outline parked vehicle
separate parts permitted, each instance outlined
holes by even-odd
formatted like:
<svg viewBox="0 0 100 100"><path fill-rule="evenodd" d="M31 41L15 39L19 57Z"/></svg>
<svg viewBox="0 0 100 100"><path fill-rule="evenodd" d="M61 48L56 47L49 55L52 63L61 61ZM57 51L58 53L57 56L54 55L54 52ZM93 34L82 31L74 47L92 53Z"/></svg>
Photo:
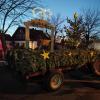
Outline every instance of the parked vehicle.
<svg viewBox="0 0 100 100"><path fill-rule="evenodd" d="M36 50L29 49L29 34L28 27L27 25L31 24L32 26L32 22L35 22L35 24L39 23L39 26L44 28L44 26L48 26L50 29L50 25L48 25L48 23L44 21L41 22L41 20L38 20L30 22L24 24L27 26L26 33L28 35L25 35L26 43L26 47L24 48L14 48L10 50L7 50L7 53L3 52L6 54L6 59L11 70L12 69L14 71L20 76L21 80L24 80L24 82L28 82L33 81L38 79L39 82L42 82L47 89L50 90L54 91L59 89L62 85L64 80L64 72L69 70L81 68L86 66L91 68L96 75L100 76L100 56L98 52L94 50L85 49L85 50L77 48L73 49L68 49L64 50L62 49L54 50L54 40L53 35L52 33L50 49L43 49L43 48L39 50L38 49Z"/></svg>
<svg viewBox="0 0 100 100"><path fill-rule="evenodd" d="M64 79L64 73L65 71L69 71L75 69L81 68L86 66L91 68L92 71L93 69L93 73L94 73L99 76L100 76L100 72L99 68L100 64L100 60L99 55L97 58L97 52L93 50L72 50L60 51L60 50L52 52L46 51L40 50L42 51L34 51L30 49L17 49L10 51L10 53L8 58L8 62L11 67L11 69L19 74L21 78L28 82L29 81L34 81L36 80L45 84L46 88L49 90L57 90L62 86Z"/></svg>

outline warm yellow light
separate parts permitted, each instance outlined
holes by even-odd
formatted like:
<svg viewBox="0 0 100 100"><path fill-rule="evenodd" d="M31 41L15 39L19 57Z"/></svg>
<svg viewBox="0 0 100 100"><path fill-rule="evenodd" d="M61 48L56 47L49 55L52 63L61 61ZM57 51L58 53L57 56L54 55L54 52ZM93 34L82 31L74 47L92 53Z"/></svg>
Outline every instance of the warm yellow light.
<svg viewBox="0 0 100 100"><path fill-rule="evenodd" d="M74 16L74 18L77 19L78 17L78 15L75 11Z"/></svg>
<svg viewBox="0 0 100 100"><path fill-rule="evenodd" d="M93 51L91 53L90 51L91 58L94 54L94 52Z"/></svg>
<svg viewBox="0 0 100 100"><path fill-rule="evenodd" d="M71 56L72 54L70 51L68 55Z"/></svg>
<svg viewBox="0 0 100 100"><path fill-rule="evenodd" d="M43 51L43 54L40 55L43 56L44 60L49 59L49 52L47 52Z"/></svg>

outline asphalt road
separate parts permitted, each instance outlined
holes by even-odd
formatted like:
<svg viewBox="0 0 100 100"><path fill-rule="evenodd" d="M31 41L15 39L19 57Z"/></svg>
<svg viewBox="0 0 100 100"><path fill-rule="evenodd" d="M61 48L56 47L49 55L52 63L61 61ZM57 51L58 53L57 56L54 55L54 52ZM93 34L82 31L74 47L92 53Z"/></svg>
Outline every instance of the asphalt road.
<svg viewBox="0 0 100 100"><path fill-rule="evenodd" d="M0 68L0 100L100 100L100 93L99 82L95 83L96 82L92 82L92 83L87 80L81 80L65 79L65 83L64 84L60 90L55 92L48 92L45 90L39 85L34 83L27 86L22 85L13 75L12 77L12 74L3 67L4 68Z"/></svg>

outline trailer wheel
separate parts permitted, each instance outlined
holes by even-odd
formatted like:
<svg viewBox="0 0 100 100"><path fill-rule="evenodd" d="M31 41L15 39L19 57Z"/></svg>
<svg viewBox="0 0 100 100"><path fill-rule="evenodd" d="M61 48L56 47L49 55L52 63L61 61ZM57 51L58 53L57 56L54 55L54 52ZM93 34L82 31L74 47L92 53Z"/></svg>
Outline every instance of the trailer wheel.
<svg viewBox="0 0 100 100"><path fill-rule="evenodd" d="M93 68L96 75L99 76L100 76L100 60L96 60L94 64L93 63Z"/></svg>
<svg viewBox="0 0 100 100"><path fill-rule="evenodd" d="M64 78L62 73L58 72L54 72L56 73L51 73L47 75L45 82L46 89L50 91L56 91L57 90L62 86Z"/></svg>

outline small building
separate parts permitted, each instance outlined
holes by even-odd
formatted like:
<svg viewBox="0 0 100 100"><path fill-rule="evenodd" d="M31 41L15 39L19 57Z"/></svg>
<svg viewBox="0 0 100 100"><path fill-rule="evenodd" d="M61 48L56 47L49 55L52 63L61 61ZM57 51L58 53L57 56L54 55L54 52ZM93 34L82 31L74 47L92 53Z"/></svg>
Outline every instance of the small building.
<svg viewBox="0 0 100 100"><path fill-rule="evenodd" d="M0 32L0 60L4 59L4 53L6 49L4 47L2 40L2 34ZM10 35L9 34L5 34L6 45L7 49L9 49L13 46L11 46L12 42L12 39Z"/></svg>
<svg viewBox="0 0 100 100"><path fill-rule="evenodd" d="M35 28L32 28L28 31L30 31L30 36L29 47L33 49L37 48L38 47L41 40L44 40L47 41L45 40L49 41L50 40L50 36L46 33L42 32L44 31L33 29ZM14 34L13 33L12 39L15 45L21 46L25 46L25 27L18 27Z"/></svg>
<svg viewBox="0 0 100 100"><path fill-rule="evenodd" d="M11 47L12 43L12 38L10 34L5 34L4 37L5 35L5 39L7 48ZM2 39L2 34L0 32L0 36Z"/></svg>
<svg viewBox="0 0 100 100"><path fill-rule="evenodd" d="M12 46L12 36L11 38L10 34L5 34L5 37L7 48L11 48Z"/></svg>
<svg viewBox="0 0 100 100"><path fill-rule="evenodd" d="M94 41L93 45L94 49L100 51L100 40L95 40L97 41Z"/></svg>

